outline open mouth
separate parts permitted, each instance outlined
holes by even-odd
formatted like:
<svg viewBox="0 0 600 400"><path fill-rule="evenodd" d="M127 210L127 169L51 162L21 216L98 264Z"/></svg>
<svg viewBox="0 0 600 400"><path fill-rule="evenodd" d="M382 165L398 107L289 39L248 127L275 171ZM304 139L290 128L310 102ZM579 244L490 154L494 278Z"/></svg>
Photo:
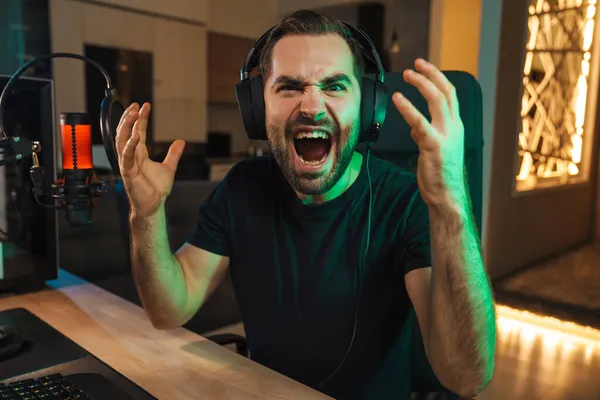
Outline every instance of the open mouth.
<svg viewBox="0 0 600 400"><path fill-rule="evenodd" d="M330 151L332 143L330 135L326 132L317 130L312 132L299 132L294 135L294 147L299 160L301 163L309 166L319 166L325 163Z"/></svg>

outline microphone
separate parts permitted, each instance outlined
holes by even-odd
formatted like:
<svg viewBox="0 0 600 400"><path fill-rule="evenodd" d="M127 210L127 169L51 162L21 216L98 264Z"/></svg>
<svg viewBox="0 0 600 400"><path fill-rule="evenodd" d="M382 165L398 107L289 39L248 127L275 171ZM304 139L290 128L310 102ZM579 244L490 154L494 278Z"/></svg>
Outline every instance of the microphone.
<svg viewBox="0 0 600 400"><path fill-rule="evenodd" d="M61 113L60 122L62 145L62 163L63 177L59 178L52 186L53 192L53 197L61 203L61 207L66 210L66 218L71 226L85 226L93 223L92 210L95 205L95 199L105 193L106 189L105 183L95 175L93 168L91 117L86 113Z"/></svg>
<svg viewBox="0 0 600 400"><path fill-rule="evenodd" d="M125 110L107 72L99 63L81 55L70 53L52 53L47 55L37 57L27 62L13 74L0 95L0 148L6 156L0 160L0 166L19 161L28 156L32 156L32 165L30 169L30 175L33 186L32 192L38 204L43 207L58 210L65 210L67 222L73 226L86 226L94 222L92 213L96 200L106 192L105 182L97 177L93 169L91 117L86 113L61 113L60 118L60 125L62 144L62 175L50 185L51 192L48 193L44 171L39 162L38 153L42 150L39 142L33 142L24 137L9 136L4 127L4 106L6 98L21 75L38 62L55 58L68 58L81 60L96 68L103 76L106 82L105 95L100 107L100 128L106 154L114 173L120 174L115 140L117 126ZM54 204L45 204L41 199L49 193L54 200Z"/></svg>

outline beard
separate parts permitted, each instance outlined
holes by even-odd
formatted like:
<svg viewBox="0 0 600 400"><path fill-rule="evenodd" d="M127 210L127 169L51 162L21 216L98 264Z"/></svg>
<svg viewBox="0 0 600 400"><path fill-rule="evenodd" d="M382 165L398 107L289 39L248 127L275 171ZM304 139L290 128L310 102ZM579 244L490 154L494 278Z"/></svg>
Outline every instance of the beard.
<svg viewBox="0 0 600 400"><path fill-rule="evenodd" d="M288 183L298 192L305 195L322 195L331 190L344 174L352 159L354 151L358 142L358 134L357 130L360 125L357 121L341 129L338 124L330 120L314 121L301 116L289 122L283 127L267 124L267 133L270 150ZM331 146L327 157L332 158L331 167L323 169L317 172L306 172L297 170L293 146L295 126L308 125L323 129L329 132L331 136Z"/></svg>

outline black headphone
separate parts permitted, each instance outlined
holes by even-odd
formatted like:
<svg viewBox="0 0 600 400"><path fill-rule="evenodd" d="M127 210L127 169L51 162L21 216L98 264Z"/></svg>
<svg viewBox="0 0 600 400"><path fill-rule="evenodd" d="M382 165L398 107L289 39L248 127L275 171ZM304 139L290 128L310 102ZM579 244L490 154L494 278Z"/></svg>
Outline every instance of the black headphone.
<svg viewBox="0 0 600 400"><path fill-rule="evenodd" d="M125 110L120 100L116 89L113 84L107 71L97 62L87 57L76 54L68 53L54 53L37 57L29 61L17 70L12 76L4 88L0 96L0 140L8 139L9 137L5 130L4 123L3 108L11 87L23 73L35 64L43 60L47 60L55 58L66 58L77 59L85 62L96 68L103 76L106 82L105 95L100 108L100 125L103 144L110 164L114 173L119 174L120 172L115 141L116 133L116 129Z"/></svg>
<svg viewBox="0 0 600 400"><path fill-rule="evenodd" d="M346 23L343 23L350 32L352 36L360 45L364 59L370 61L377 69L375 79L365 76L362 80L361 121L359 142L373 142L377 141L382 126L385 120L388 100L388 90L384 83L384 76L385 72L379 56L374 45L366 33ZM267 140L263 86L263 79L260 75L250 78L250 73L258 64L261 52L268 37L275 27L272 27L259 38L250 50L240 71L240 82L236 84L236 92L238 104L245 130L249 138L253 140Z"/></svg>

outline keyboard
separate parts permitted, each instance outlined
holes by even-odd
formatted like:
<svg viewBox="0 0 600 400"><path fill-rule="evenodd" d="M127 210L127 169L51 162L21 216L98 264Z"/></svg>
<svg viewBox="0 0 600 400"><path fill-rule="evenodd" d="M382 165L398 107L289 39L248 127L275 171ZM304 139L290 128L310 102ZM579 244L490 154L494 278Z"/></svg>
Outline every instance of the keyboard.
<svg viewBox="0 0 600 400"><path fill-rule="evenodd" d="M89 400L94 398L79 388L66 377L61 374L55 374L34 379L27 379L5 384L0 383L0 400L35 400L39 399L52 400Z"/></svg>
<svg viewBox="0 0 600 400"><path fill-rule="evenodd" d="M53 399L67 400L71 399L118 400L155 400L157 399L135 383L119 373L49 325L35 315L23 308L17 308L0 311L0 326L10 326L21 334L27 342L23 350L13 358L0 361L0 400L11 399Z"/></svg>

